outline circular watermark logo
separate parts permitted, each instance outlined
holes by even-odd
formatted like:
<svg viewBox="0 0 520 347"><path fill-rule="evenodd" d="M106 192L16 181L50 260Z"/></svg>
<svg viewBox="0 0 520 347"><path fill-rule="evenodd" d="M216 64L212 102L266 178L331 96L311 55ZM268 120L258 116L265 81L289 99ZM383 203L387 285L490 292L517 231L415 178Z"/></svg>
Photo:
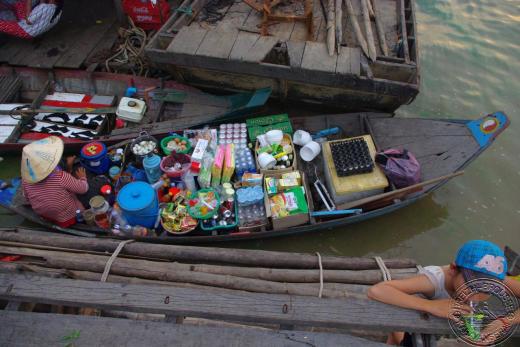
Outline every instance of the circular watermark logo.
<svg viewBox="0 0 520 347"><path fill-rule="evenodd" d="M457 337L464 342L470 345L477 346L494 346L503 342L514 334L516 327L513 323L514 312L519 308L518 300L511 290L503 283L497 280L485 278L481 278L468 281L457 290L453 298L449 318L449 323L452 330Z"/></svg>

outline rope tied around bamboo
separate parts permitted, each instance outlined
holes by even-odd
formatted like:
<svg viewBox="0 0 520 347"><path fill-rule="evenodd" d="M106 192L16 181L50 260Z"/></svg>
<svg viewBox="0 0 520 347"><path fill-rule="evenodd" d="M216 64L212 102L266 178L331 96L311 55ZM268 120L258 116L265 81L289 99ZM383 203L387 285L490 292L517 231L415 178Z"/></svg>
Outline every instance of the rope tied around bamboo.
<svg viewBox="0 0 520 347"><path fill-rule="evenodd" d="M242 267L251 266L290 269L316 269L316 256L312 254L290 253L270 251L235 249L228 249L209 247L179 246L135 242L125 246L121 252L121 256L131 256L158 260L195 263L204 263L227 264ZM33 247L60 247L78 251L85 251L109 253L113 253L117 247L120 241L112 239L90 239L38 231L22 228L0 231L0 241L24 243ZM328 270L374 270L379 269L376 261L372 258L361 258L330 256L322 256L322 266ZM383 259L388 269L407 269L416 267L416 261L409 259Z"/></svg>

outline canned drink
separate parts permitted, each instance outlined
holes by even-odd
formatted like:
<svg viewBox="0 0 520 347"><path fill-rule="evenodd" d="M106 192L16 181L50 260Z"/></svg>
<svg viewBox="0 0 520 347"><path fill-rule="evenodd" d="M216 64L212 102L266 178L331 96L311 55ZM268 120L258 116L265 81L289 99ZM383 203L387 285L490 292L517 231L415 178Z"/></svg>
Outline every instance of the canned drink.
<svg viewBox="0 0 520 347"><path fill-rule="evenodd" d="M233 126L234 129L239 129L241 127L240 123L234 123Z"/></svg>

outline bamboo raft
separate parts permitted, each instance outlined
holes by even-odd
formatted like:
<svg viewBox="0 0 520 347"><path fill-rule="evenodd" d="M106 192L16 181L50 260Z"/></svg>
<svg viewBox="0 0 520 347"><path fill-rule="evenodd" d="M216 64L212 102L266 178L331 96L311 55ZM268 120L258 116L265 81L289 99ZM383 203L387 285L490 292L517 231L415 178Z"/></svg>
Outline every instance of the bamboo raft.
<svg viewBox="0 0 520 347"><path fill-rule="evenodd" d="M260 0L234 1L184 0L180 7L192 9L192 14L179 12L172 15L146 47L146 54L158 67L169 72L179 80L196 86L221 90L247 90L269 87L273 89L273 96L298 102L321 103L355 111L368 110L393 111L403 104L411 102L419 91L419 69L414 0L352 0L338 1L312 0L311 23L304 19L309 15L309 1L268 1L267 5ZM262 11L265 6L270 7L268 12ZM266 18L278 18L274 20L266 22Z"/></svg>
<svg viewBox="0 0 520 347"><path fill-rule="evenodd" d="M18 228L0 230L0 258L10 256L9 260L0 262L0 343L4 345L55 345L66 337L75 345L107 345L150 346L172 344L186 346L221 346L236 345L273 346L298 346L303 343L318 346L342 345L357 346L383 346L384 335L391 331L409 331L416 345L436 346L436 336L453 334L446 320L369 300L366 296L367 285L383 281L383 270L395 278L406 278L417 274L417 263L410 259L381 259L387 270L381 269L376 259L266 251L157 245L137 242L127 243L118 251L120 241L88 239ZM518 255L508 251L513 259Z"/></svg>

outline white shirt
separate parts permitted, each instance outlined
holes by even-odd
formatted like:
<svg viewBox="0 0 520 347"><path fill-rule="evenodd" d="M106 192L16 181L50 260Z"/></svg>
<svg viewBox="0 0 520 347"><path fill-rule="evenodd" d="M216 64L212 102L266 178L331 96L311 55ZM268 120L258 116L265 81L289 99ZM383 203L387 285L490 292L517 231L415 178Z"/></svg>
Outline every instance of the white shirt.
<svg viewBox="0 0 520 347"><path fill-rule="evenodd" d="M442 299L451 298L450 294L447 291L445 287L445 275L442 267L438 266L427 266L422 269L420 273L424 274L430 281L433 285L435 289L434 295L429 299Z"/></svg>
<svg viewBox="0 0 520 347"><path fill-rule="evenodd" d="M61 16L61 11L54 19L51 24L51 19L55 11L57 6L53 4L42 3L35 6L32 10L27 19L33 24L30 25L24 20L19 21L18 23L23 30L32 37L36 37L49 30L57 24Z"/></svg>

